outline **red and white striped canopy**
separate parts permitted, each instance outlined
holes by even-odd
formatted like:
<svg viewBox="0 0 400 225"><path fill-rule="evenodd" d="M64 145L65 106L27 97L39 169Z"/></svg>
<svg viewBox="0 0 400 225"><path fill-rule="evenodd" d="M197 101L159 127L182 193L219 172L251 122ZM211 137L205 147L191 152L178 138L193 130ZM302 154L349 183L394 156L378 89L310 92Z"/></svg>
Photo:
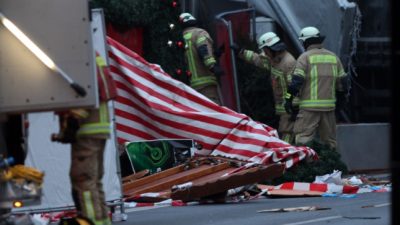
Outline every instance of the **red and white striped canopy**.
<svg viewBox="0 0 400 225"><path fill-rule="evenodd" d="M216 104L180 81L174 79L166 73L157 65L148 63L139 55L112 39L108 38L110 66L111 74L117 85L118 96L115 103L116 128L117 138L119 143L144 140L165 139L193 139L204 147L195 153L199 155L207 155L220 156L264 164L283 162L288 168L304 159L316 159L317 155L313 150L307 147L295 147L279 139L276 130L264 124L254 121L247 116Z"/></svg>

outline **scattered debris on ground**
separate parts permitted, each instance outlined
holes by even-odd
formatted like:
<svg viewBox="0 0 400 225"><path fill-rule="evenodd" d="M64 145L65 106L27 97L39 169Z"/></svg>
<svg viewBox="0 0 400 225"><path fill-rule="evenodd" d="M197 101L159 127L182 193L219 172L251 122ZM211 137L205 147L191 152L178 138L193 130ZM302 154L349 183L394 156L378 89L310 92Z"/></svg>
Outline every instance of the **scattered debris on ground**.
<svg viewBox="0 0 400 225"><path fill-rule="evenodd" d="M273 212L295 212L312 211L325 210L329 210L332 208L327 207L309 206L304 206L300 207L297 207L283 208L269 209L257 211L258 213Z"/></svg>
<svg viewBox="0 0 400 225"><path fill-rule="evenodd" d="M377 208L382 207L391 206L391 203L385 203L381 204L371 205L362 206L361 208Z"/></svg>

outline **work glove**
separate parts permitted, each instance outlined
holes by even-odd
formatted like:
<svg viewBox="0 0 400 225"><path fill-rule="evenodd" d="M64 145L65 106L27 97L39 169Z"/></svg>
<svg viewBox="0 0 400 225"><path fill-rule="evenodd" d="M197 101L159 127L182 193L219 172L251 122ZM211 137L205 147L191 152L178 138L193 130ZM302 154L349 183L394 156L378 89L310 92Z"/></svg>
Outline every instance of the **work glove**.
<svg viewBox="0 0 400 225"><path fill-rule="evenodd" d="M284 106L285 110L288 114L292 114L294 110L293 109L293 96L291 94L287 93L286 94L284 100Z"/></svg>
<svg viewBox="0 0 400 225"><path fill-rule="evenodd" d="M238 44L234 43L229 47L234 51L235 55L238 55L242 50Z"/></svg>
<svg viewBox="0 0 400 225"><path fill-rule="evenodd" d="M223 44L217 48L214 52L214 55L217 59L221 57L221 56L224 52L225 48L225 45Z"/></svg>
<svg viewBox="0 0 400 225"><path fill-rule="evenodd" d="M222 68L217 64L215 64L210 70L216 77L220 77L225 74L224 73L224 72Z"/></svg>

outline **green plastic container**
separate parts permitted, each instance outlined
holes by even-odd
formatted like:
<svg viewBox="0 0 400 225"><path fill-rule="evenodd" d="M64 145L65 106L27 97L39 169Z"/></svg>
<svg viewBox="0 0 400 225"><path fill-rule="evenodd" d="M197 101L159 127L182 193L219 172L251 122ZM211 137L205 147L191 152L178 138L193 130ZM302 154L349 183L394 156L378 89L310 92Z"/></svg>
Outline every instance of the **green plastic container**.
<svg viewBox="0 0 400 225"><path fill-rule="evenodd" d="M171 168L178 165L182 163L191 157L190 148L194 147L193 146L193 140L155 140L153 141L147 141L133 142L127 143L125 149L132 166L134 172L138 172L147 169L149 170L151 174L162 171L166 169Z"/></svg>

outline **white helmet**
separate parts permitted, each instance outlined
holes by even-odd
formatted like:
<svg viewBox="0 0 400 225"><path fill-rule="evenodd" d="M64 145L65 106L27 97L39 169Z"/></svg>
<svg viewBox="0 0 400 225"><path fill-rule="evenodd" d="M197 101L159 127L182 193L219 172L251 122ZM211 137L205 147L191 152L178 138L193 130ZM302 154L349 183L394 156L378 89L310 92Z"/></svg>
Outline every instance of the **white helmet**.
<svg viewBox="0 0 400 225"><path fill-rule="evenodd" d="M316 37L320 37L320 33L318 29L314 27L313 27L309 26L311 27L306 27L301 30L299 35L299 39L303 41L307 40L309 38Z"/></svg>
<svg viewBox="0 0 400 225"><path fill-rule="evenodd" d="M280 41L280 38L273 32L268 32L260 36L260 38L258 40L258 45L259 49L261 49L265 47L270 47L274 45Z"/></svg>
<svg viewBox="0 0 400 225"><path fill-rule="evenodd" d="M179 20L181 23L185 23L191 20L195 21L197 19L189 13L182 13L181 15L180 13Z"/></svg>

